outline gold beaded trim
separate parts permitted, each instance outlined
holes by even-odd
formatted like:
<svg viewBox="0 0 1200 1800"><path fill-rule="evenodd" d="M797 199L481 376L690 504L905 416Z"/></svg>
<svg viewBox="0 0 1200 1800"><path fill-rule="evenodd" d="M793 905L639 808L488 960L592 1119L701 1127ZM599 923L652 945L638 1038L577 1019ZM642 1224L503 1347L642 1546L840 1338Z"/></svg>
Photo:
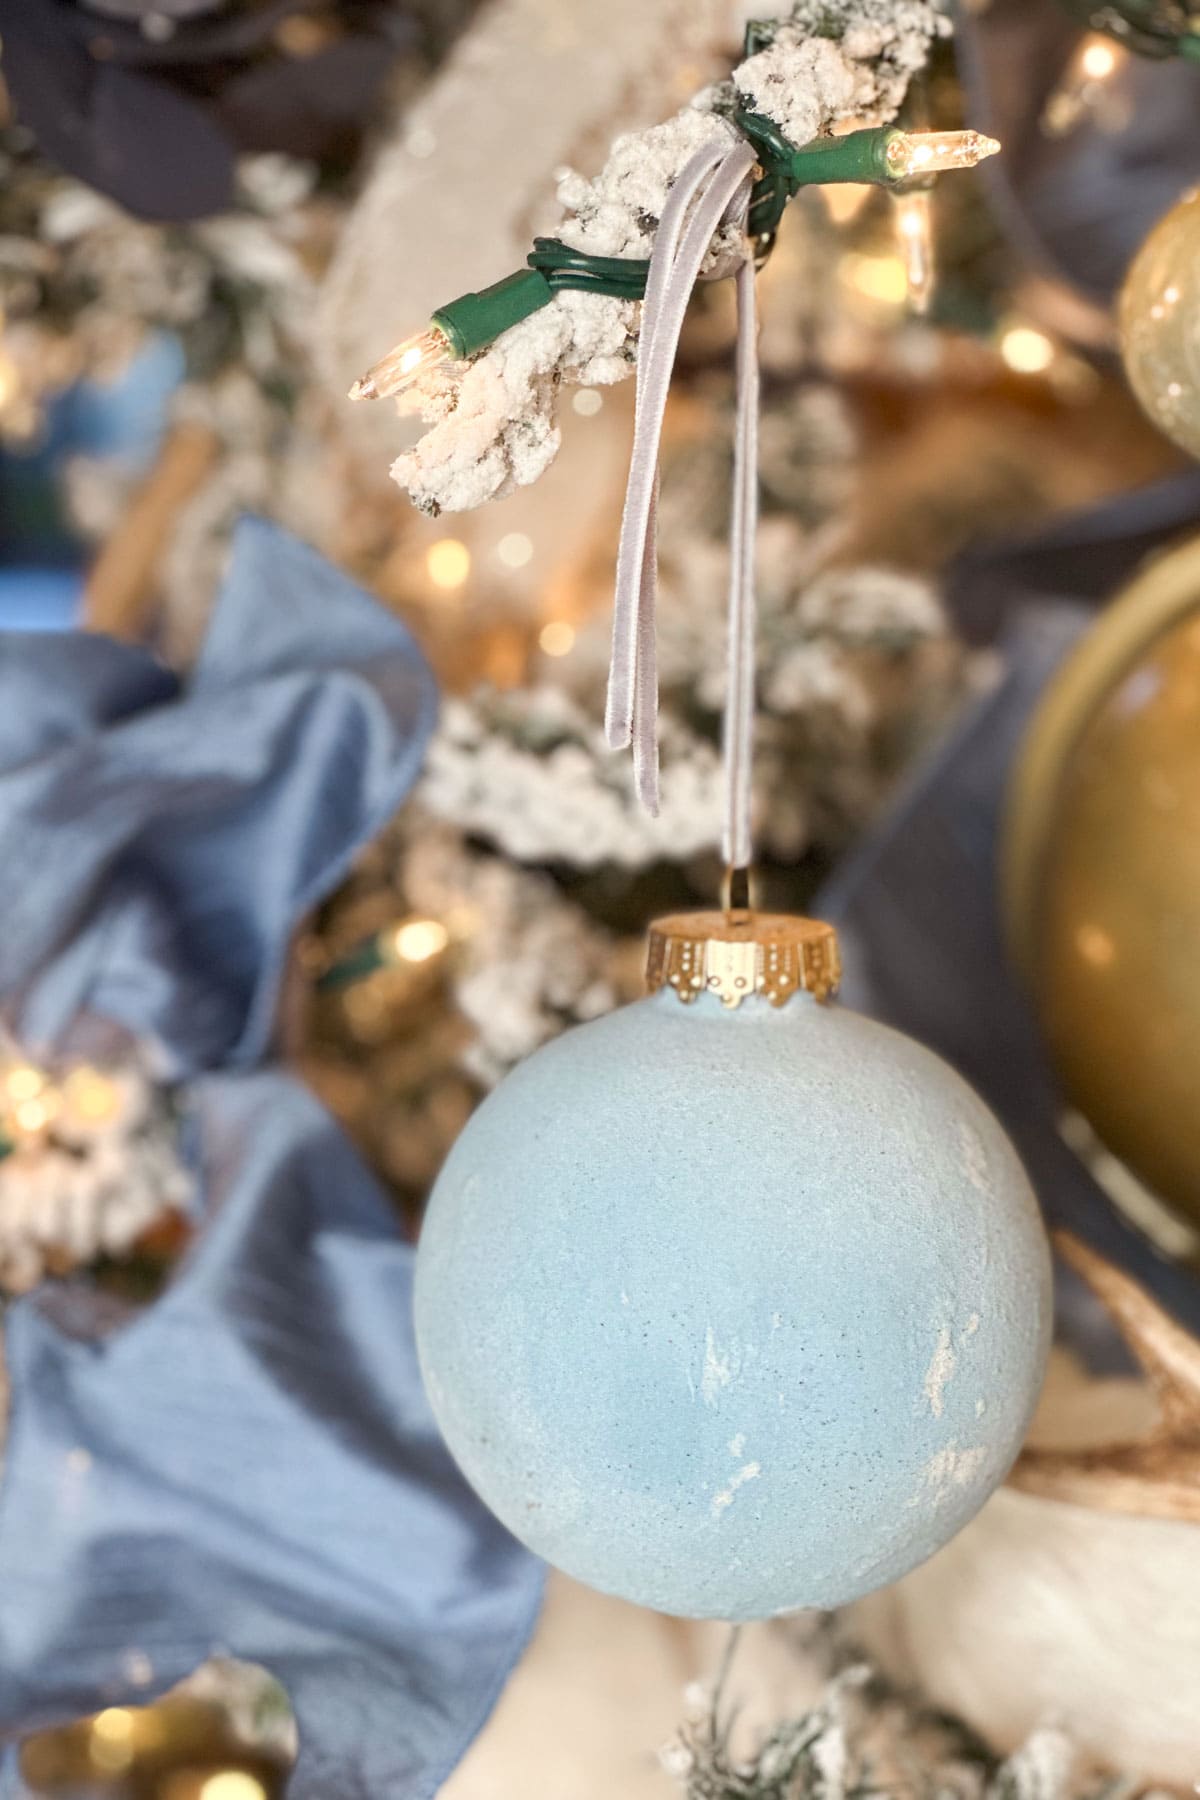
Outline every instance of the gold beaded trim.
<svg viewBox="0 0 1200 1800"><path fill-rule="evenodd" d="M761 995L776 1007L784 1005L797 991L805 990L824 1003L836 990L842 973L835 929L824 922L786 915L762 915L751 912L698 912L674 915L654 921L649 930L646 981L649 993L668 986L687 1004L706 991L714 993L726 1007L735 1008L751 994Z"/></svg>

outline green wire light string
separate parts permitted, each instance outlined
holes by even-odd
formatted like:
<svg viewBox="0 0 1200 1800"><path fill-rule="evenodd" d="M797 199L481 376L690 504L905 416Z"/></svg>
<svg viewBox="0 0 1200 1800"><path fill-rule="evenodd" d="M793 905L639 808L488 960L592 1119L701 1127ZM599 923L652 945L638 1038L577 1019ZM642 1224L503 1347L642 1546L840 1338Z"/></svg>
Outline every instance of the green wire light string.
<svg viewBox="0 0 1200 1800"><path fill-rule="evenodd" d="M537 238L526 267L483 290L461 296L433 313L431 324L443 334L455 359L464 360L481 352L508 330L549 303L557 292L568 289L628 300L643 298L649 265L647 260L596 256L552 238ZM761 260L768 254L785 207L802 187L848 182L896 185L909 177L900 154L908 142L906 134L893 127L866 129L817 141L805 147L795 147L764 117L738 112L732 121L754 147L763 173L751 193L747 227Z"/></svg>

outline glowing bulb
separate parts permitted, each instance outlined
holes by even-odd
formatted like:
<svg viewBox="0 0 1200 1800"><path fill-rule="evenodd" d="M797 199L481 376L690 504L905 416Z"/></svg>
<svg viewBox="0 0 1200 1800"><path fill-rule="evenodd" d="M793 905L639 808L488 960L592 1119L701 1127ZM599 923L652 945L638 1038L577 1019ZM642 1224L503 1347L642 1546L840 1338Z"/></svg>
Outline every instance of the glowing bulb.
<svg viewBox="0 0 1200 1800"><path fill-rule="evenodd" d="M534 553L534 547L530 538L523 533L509 533L502 538L497 547L498 558L507 568L518 569L529 563Z"/></svg>
<svg viewBox="0 0 1200 1800"><path fill-rule="evenodd" d="M999 345L1000 355L1010 369L1020 374L1036 374L1046 371L1054 361L1055 349L1051 340L1039 330L1026 326L1013 326L1004 332Z"/></svg>
<svg viewBox="0 0 1200 1800"><path fill-rule="evenodd" d="M225 1770L209 1776L199 1788L198 1800L267 1800L267 1791L259 1780L245 1771Z"/></svg>
<svg viewBox="0 0 1200 1800"><path fill-rule="evenodd" d="M539 635L539 645L545 654L555 657L566 655L574 645L576 638L576 633L573 627L564 621L550 621L542 629Z"/></svg>
<svg viewBox="0 0 1200 1800"><path fill-rule="evenodd" d="M43 1093L19 1102L12 1107L11 1118L19 1132L28 1136L36 1136L47 1130L57 1115L59 1108L59 1097L53 1090L47 1089Z"/></svg>
<svg viewBox="0 0 1200 1800"><path fill-rule="evenodd" d="M1126 121L1128 106L1110 92L1114 78L1128 60L1128 52L1102 35L1093 34L1085 38L1068 65L1062 80L1047 100L1042 117L1042 126L1051 136L1065 136L1077 126L1086 114L1091 114L1102 129L1119 130Z"/></svg>
<svg viewBox="0 0 1200 1800"><path fill-rule="evenodd" d="M974 167L983 160L997 153L1001 147L998 141L975 130L912 133L898 132L889 141L886 154L889 174L897 180Z"/></svg>
<svg viewBox="0 0 1200 1800"><path fill-rule="evenodd" d="M453 348L446 334L436 326L431 326L397 346L355 382L349 391L351 401L389 397L402 393L417 382L421 376L444 363L454 360Z"/></svg>
<svg viewBox="0 0 1200 1800"><path fill-rule="evenodd" d="M1108 79L1116 70L1118 63L1118 53L1114 45L1107 39L1098 36L1086 42L1082 49L1079 59L1081 71L1089 80L1100 81Z"/></svg>
<svg viewBox="0 0 1200 1800"><path fill-rule="evenodd" d="M392 947L396 956L403 961L417 963L428 961L445 949L449 940L448 930L441 922L430 919L416 919L399 926L392 935Z"/></svg>
<svg viewBox="0 0 1200 1800"><path fill-rule="evenodd" d="M42 1072L31 1065L18 1065L8 1071L4 1079L4 1086L9 1099L14 1102L28 1100L40 1094L46 1085L46 1079Z"/></svg>
<svg viewBox="0 0 1200 1800"><path fill-rule="evenodd" d="M134 1751L132 1742L134 1725L132 1713L124 1709L115 1707L104 1710L93 1719L91 1727L90 1755L92 1760L99 1768L114 1773L128 1767L133 1760Z"/></svg>
<svg viewBox="0 0 1200 1800"><path fill-rule="evenodd" d="M101 1711L92 1721L92 1731L95 1736L109 1742L127 1742L132 1735L133 1729L133 1715L126 1709L113 1707Z"/></svg>
<svg viewBox="0 0 1200 1800"><path fill-rule="evenodd" d="M905 273L909 304L919 315L927 312L932 296L934 281L934 257L931 195L927 191L919 190L896 195L894 221L898 246Z"/></svg>
<svg viewBox="0 0 1200 1800"><path fill-rule="evenodd" d="M429 578L434 586L444 590L451 590L462 586L468 578L471 567L471 555L467 546L457 539L447 538L438 541L431 546L426 555L426 567Z"/></svg>
<svg viewBox="0 0 1200 1800"><path fill-rule="evenodd" d="M116 1083L106 1075L88 1066L81 1066L71 1071L62 1083L63 1096L69 1109L83 1120L90 1123L103 1123L115 1117L120 1107L120 1095Z"/></svg>

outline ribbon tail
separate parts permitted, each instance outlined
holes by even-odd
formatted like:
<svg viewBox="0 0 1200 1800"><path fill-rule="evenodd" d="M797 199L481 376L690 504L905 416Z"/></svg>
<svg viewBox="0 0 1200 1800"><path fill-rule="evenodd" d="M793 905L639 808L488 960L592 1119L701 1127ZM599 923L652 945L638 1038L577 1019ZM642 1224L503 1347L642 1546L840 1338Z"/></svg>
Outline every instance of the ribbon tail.
<svg viewBox="0 0 1200 1800"><path fill-rule="evenodd" d="M758 434L759 382L755 269L748 259L738 270L737 407L731 525L726 706L724 732L725 815L722 850L728 867L747 868L751 859L752 764L755 705L756 586L755 559L758 502Z"/></svg>

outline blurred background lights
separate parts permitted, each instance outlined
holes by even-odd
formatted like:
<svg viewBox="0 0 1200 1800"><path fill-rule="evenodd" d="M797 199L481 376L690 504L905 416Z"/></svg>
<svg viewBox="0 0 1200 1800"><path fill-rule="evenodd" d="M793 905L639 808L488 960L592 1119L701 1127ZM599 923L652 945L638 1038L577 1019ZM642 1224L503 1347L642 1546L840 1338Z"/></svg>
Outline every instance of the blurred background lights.
<svg viewBox="0 0 1200 1800"><path fill-rule="evenodd" d="M522 568L530 562L534 553L534 547L531 540L525 533L513 532L502 537L497 547L497 557L507 567L513 569Z"/></svg>
<svg viewBox="0 0 1200 1800"><path fill-rule="evenodd" d="M1011 327L1003 333L999 346L1001 356L1008 367L1015 372L1023 374L1034 374L1046 371L1054 361L1055 349L1052 340L1034 327L1021 325Z"/></svg>
<svg viewBox="0 0 1200 1800"><path fill-rule="evenodd" d="M414 919L396 928L393 939L393 946L398 958L408 962L424 962L439 954L447 946L449 934L446 926L439 921L431 919Z"/></svg>
<svg viewBox="0 0 1200 1800"><path fill-rule="evenodd" d="M267 1800L267 1790L257 1778L247 1772L239 1770L226 1770L217 1772L206 1779L199 1790L198 1800Z"/></svg>
<svg viewBox="0 0 1200 1800"><path fill-rule="evenodd" d="M564 621L550 621L542 629L539 635L539 646L545 654L556 657L566 655L574 645L576 638L576 633L573 627Z"/></svg>
<svg viewBox="0 0 1200 1800"><path fill-rule="evenodd" d="M466 545L458 539L447 538L436 541L426 553L426 567L429 578L436 587L445 590L453 590L463 585L468 578L471 568L471 554Z"/></svg>

